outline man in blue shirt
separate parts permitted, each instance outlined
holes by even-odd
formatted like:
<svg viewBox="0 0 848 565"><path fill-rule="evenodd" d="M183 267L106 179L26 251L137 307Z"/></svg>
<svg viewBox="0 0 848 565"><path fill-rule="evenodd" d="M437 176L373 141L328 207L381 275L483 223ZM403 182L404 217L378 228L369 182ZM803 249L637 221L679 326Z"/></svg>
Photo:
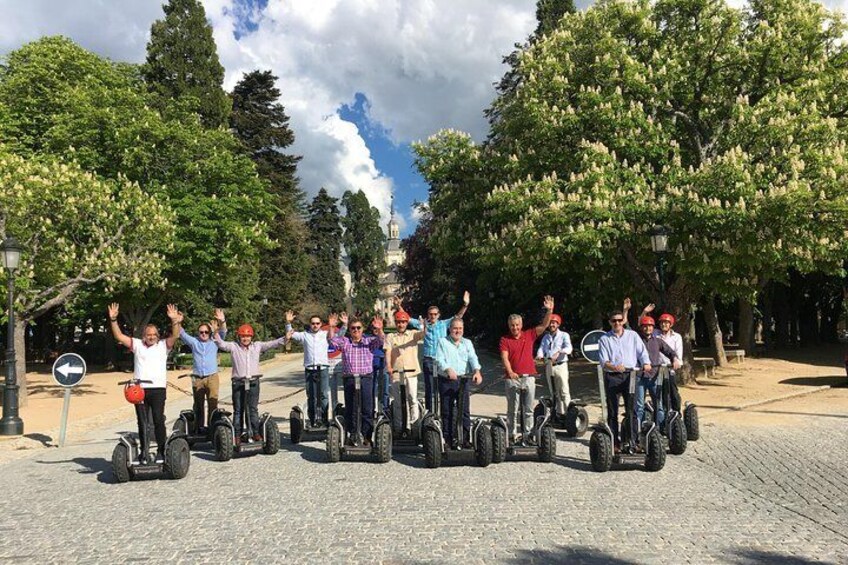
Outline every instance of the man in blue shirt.
<svg viewBox="0 0 848 565"><path fill-rule="evenodd" d="M599 360L604 372L604 384L607 401L607 414L608 424L613 434L616 454L620 452L621 442L618 417L619 405L619 397L623 397L625 404L629 403L629 370L641 367L645 371L652 371L648 352L640 336L634 331L624 328L624 315L619 309L611 313L609 320L612 329L599 339ZM631 430L639 429L634 412L631 419Z"/></svg>
<svg viewBox="0 0 848 565"><path fill-rule="evenodd" d="M212 339L212 327L206 323L202 323L198 328L198 338L191 336L184 329L180 329L180 339L191 348L193 359L192 377L193 397L193 409L198 427L203 427L206 422L204 416L204 402L208 403L208 416L218 407L219 384L218 365L218 346ZM215 317L219 323L219 332L221 339L225 339L227 331L223 309L215 309Z"/></svg>
<svg viewBox="0 0 848 565"><path fill-rule="evenodd" d="M431 412L433 408L433 398L436 393L436 372L434 363L438 342L447 336L449 327L453 319L462 319L470 303L470 293L466 290L463 295L463 306L453 317L445 320L440 320L440 309L433 304L427 308L426 333L423 344L423 373L425 385L425 408ZM416 330L423 329L413 316L410 320L409 326ZM403 311L401 298L395 297L395 310Z"/></svg>
<svg viewBox="0 0 848 565"><path fill-rule="evenodd" d="M438 374L438 386L440 398L440 404L441 420L445 442L450 446L455 447L454 442L455 435L454 424L456 404L459 392L459 377L473 372L472 382L479 385L482 381L481 366L471 341L463 337L464 323L460 318L455 318L450 321L449 337L444 337L438 340L434 362L435 369ZM471 448L470 433L471 422L470 411L470 389L466 386L463 399L464 409L462 415L465 441L462 448Z"/></svg>

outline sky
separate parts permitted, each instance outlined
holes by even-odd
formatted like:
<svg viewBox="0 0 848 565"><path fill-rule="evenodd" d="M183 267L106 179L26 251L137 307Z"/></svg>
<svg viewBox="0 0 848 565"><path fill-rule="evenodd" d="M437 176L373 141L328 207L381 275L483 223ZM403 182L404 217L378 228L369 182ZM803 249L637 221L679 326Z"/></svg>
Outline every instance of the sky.
<svg viewBox="0 0 848 565"><path fill-rule="evenodd" d="M303 156L298 169L302 187L310 198L322 187L338 198L348 189L362 189L387 224L392 193L403 238L415 228L414 202L427 200L427 184L414 170L410 144L446 128L462 129L481 142L488 131L483 112L495 97L494 83L505 73L502 58L535 29L535 0L202 0L226 71L224 87L229 91L247 71L270 69L275 74L296 140L290 152ZM0 56L44 35L65 35L90 50L117 61L143 63L151 22L163 17L160 0L0 0ZM845 11L848 0L825 0L827 6ZM577 0L581 9L591 0Z"/></svg>

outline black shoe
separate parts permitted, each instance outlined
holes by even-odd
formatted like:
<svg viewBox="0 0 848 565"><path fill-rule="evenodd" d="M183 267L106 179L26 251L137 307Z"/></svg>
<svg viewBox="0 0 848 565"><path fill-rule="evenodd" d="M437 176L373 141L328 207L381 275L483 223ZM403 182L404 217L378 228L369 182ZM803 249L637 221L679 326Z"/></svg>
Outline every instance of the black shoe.
<svg viewBox="0 0 848 565"><path fill-rule="evenodd" d="M462 444L462 449L468 450L473 449L473 443L467 440Z"/></svg>
<svg viewBox="0 0 848 565"><path fill-rule="evenodd" d="M371 447L372 445L371 439L367 438L365 440L364 438L363 445L366 447Z"/></svg>
<svg viewBox="0 0 848 565"><path fill-rule="evenodd" d="M156 456L155 461L156 464L160 464L164 463L165 459L164 453L160 452L157 452Z"/></svg>
<svg viewBox="0 0 848 565"><path fill-rule="evenodd" d="M536 440L534 435L530 434L526 437L526 441L527 445L532 446L536 446L537 444Z"/></svg>

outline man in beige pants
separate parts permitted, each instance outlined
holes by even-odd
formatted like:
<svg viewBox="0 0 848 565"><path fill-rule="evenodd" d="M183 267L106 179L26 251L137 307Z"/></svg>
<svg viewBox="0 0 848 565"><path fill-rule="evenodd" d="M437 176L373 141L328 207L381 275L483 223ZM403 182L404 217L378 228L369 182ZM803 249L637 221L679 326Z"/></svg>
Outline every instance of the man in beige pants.
<svg viewBox="0 0 848 565"><path fill-rule="evenodd" d="M417 397L418 379L421 370L418 359L418 346L425 336L426 330L418 331L410 331L409 326L410 315L401 309L394 314L397 329L397 333L389 334L385 340L384 347L386 351L387 369L390 373L391 381L391 395L394 403L393 418L393 429L400 430L402 424L401 401L401 384L406 374L407 431L409 431L412 422L418 421L419 413ZM422 321L421 326L426 328Z"/></svg>

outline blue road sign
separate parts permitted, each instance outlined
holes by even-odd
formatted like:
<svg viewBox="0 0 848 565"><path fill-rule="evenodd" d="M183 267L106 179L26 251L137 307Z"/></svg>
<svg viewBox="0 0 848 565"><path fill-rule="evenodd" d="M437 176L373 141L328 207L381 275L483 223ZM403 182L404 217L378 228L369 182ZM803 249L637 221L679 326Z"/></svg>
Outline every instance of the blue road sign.
<svg viewBox="0 0 848 565"><path fill-rule="evenodd" d="M599 364L599 346L598 344L600 339L606 332L599 330L595 330L586 334L583 338L580 346L582 355L589 361L596 364Z"/></svg>
<svg viewBox="0 0 848 565"><path fill-rule="evenodd" d="M85 361L80 355L73 353L67 353L60 356L54 363L52 369L52 375L57 384L64 387L72 387L78 385L83 379L86 373L87 367Z"/></svg>

